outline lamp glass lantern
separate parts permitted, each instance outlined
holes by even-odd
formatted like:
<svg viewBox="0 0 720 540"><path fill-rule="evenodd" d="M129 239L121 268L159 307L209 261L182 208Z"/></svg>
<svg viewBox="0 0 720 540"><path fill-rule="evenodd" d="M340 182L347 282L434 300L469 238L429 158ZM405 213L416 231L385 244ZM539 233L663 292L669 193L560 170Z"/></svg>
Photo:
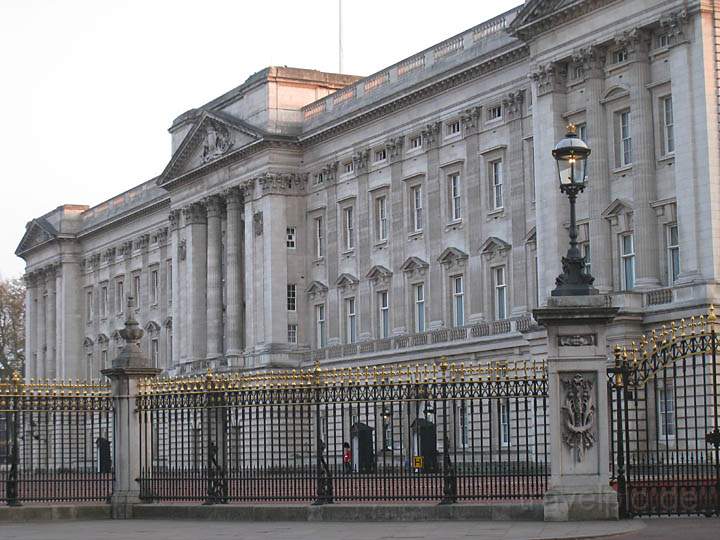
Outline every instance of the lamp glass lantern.
<svg viewBox="0 0 720 540"><path fill-rule="evenodd" d="M586 163L591 151L587 144L583 140L578 137L575 126L571 124L568 126L566 135L562 140L558 142L552 151L552 154L556 161L561 190L566 191L568 187L581 187L580 192L585 186L587 181L586 170Z"/></svg>

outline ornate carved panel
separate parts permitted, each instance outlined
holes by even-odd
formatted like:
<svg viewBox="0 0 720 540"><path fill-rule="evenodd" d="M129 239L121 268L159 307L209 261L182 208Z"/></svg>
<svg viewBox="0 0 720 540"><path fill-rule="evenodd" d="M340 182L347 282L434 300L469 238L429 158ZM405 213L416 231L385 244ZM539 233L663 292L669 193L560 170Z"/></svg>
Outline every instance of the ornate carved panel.
<svg viewBox="0 0 720 540"><path fill-rule="evenodd" d="M575 460L577 463L583 462L586 452L595 445L595 411L596 403L594 384L595 375L588 373L560 374L561 400L561 434L563 443L573 451Z"/></svg>

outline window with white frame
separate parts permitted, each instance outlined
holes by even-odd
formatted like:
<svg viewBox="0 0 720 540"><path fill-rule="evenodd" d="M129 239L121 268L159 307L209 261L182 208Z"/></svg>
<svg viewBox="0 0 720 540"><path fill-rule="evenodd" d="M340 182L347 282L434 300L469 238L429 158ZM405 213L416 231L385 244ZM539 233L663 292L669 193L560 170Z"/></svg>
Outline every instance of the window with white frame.
<svg viewBox="0 0 720 540"><path fill-rule="evenodd" d="M456 327L460 327L464 325L464 287L463 276L455 276L451 278L452 296L452 307L453 325Z"/></svg>
<svg viewBox="0 0 720 540"><path fill-rule="evenodd" d="M500 412L499 416L500 424L499 426L500 430L500 444L503 446L509 446L511 440L510 417L510 400L507 398L500 400Z"/></svg>
<svg viewBox="0 0 720 540"><path fill-rule="evenodd" d="M446 136L452 136L460 134L461 130L461 125L459 120L455 120L446 124Z"/></svg>
<svg viewBox="0 0 720 540"><path fill-rule="evenodd" d="M296 249L296 227L291 226L286 228L286 247L290 249Z"/></svg>
<svg viewBox="0 0 720 540"><path fill-rule="evenodd" d="M151 305L155 305L158 303L159 295L159 272L156 268L151 271L150 295Z"/></svg>
<svg viewBox="0 0 720 540"><path fill-rule="evenodd" d="M621 63L627 61L629 57L628 51L626 48L622 48L617 50L613 52L613 63L618 64L616 63Z"/></svg>
<svg viewBox="0 0 720 540"><path fill-rule="evenodd" d="M420 283L413 286L414 312L414 318L415 332L417 333L424 332L426 328L425 315L425 305L424 284Z"/></svg>
<svg viewBox="0 0 720 540"><path fill-rule="evenodd" d="M661 441L675 437L675 414L674 391L673 386L660 381L656 390L657 412L658 437Z"/></svg>
<svg viewBox="0 0 720 540"><path fill-rule="evenodd" d="M124 280L118 280L115 287L116 293L115 298L116 306L116 310L117 314L122 314L124 311L125 302L124 293Z"/></svg>
<svg viewBox="0 0 720 540"><path fill-rule="evenodd" d="M289 344L296 344L297 342L297 324L288 324L288 337L287 339Z"/></svg>
<svg viewBox="0 0 720 540"><path fill-rule="evenodd" d="M380 162L386 160L387 156L387 152L385 148L375 150L374 154L374 158L373 160L375 163Z"/></svg>
<svg viewBox="0 0 720 540"><path fill-rule="evenodd" d="M287 310L292 312L296 312L296 298L297 300L296 291L296 284L287 284Z"/></svg>
<svg viewBox="0 0 720 540"><path fill-rule="evenodd" d="M324 236L324 226L323 219L320 215L320 217L315 218L314 222L315 240L315 253L317 258L323 258L325 253Z"/></svg>
<svg viewBox="0 0 720 540"><path fill-rule="evenodd" d="M621 270L622 290L628 291L633 289L635 285L635 262L634 239L632 234L621 235L620 241L621 259Z"/></svg>
<svg viewBox="0 0 720 540"><path fill-rule="evenodd" d="M418 149L422 147L422 137L419 135L410 138L410 149Z"/></svg>
<svg viewBox="0 0 720 540"><path fill-rule="evenodd" d="M85 308L86 315L86 321L91 322L94 316L93 301L93 290L86 290L86 310Z"/></svg>
<svg viewBox="0 0 720 540"><path fill-rule="evenodd" d="M448 175L448 190L450 213L450 219L453 221L457 221L462 218L461 197L461 181L459 172Z"/></svg>
<svg viewBox="0 0 720 540"><path fill-rule="evenodd" d="M348 251L354 249L354 214L352 205L344 208L342 212L343 216L343 239L345 250Z"/></svg>
<svg viewBox="0 0 720 540"><path fill-rule="evenodd" d="M667 33L663 33L656 36L656 47L659 48L666 48L670 46L671 42L671 38L670 34Z"/></svg>
<svg viewBox="0 0 720 540"><path fill-rule="evenodd" d="M357 332L356 319L356 306L355 297L346 298L344 302L345 306L345 333L346 343L355 343L357 337L356 330Z"/></svg>
<svg viewBox="0 0 720 540"><path fill-rule="evenodd" d="M377 293L378 305L378 334L380 338L386 338L390 337L390 316L389 295L388 291L381 291Z"/></svg>
<svg viewBox="0 0 720 540"><path fill-rule="evenodd" d="M487 117L488 121L496 120L502 118L502 106L498 104L499 105L492 106L487 108Z"/></svg>
<svg viewBox="0 0 720 540"><path fill-rule="evenodd" d="M674 124L673 113L672 96L667 96L661 99L662 126L663 130L663 154L666 155L674 152Z"/></svg>
<svg viewBox="0 0 720 540"><path fill-rule="evenodd" d="M375 238L377 242L382 242L388 239L387 199L386 195L376 197L375 202Z"/></svg>
<svg viewBox="0 0 720 540"><path fill-rule="evenodd" d="M492 268L494 295L495 319L498 320L503 320L507 318L507 293L506 272L504 266Z"/></svg>
<svg viewBox="0 0 720 540"><path fill-rule="evenodd" d="M491 191L492 209L497 210L502 209L504 204L503 197L503 179L502 160L496 160L489 163L489 173L491 185Z"/></svg>
<svg viewBox="0 0 720 540"><path fill-rule="evenodd" d="M139 310L140 304L141 280L141 275L137 274L133 276L133 284L134 304L135 308Z"/></svg>
<svg viewBox="0 0 720 540"><path fill-rule="evenodd" d="M630 129L630 110L617 112L615 116L616 126L616 134L617 138L615 146L616 148L616 166L621 167L630 165L632 162L632 141Z"/></svg>
<svg viewBox="0 0 720 540"><path fill-rule="evenodd" d="M415 185L410 188L411 202L411 213L412 227L414 232L419 232L423 230L423 223L424 219L423 210L422 187L421 185Z"/></svg>
<svg viewBox="0 0 720 540"><path fill-rule="evenodd" d="M320 304L315 306L315 313L316 335L316 345L318 348L325 347L326 343L325 312L325 304Z"/></svg>
<svg viewBox="0 0 720 540"><path fill-rule="evenodd" d="M678 279L680 271L679 233L677 224L672 224L667 226L667 240L668 262L668 284L671 285Z"/></svg>
<svg viewBox="0 0 720 540"><path fill-rule="evenodd" d="M323 171L313 175L313 185L318 185L323 184L326 178L326 173Z"/></svg>
<svg viewBox="0 0 720 540"><path fill-rule="evenodd" d="M345 162L343 168L344 174L350 174L355 171L354 170L354 163L352 160Z"/></svg>
<svg viewBox="0 0 720 540"><path fill-rule="evenodd" d="M159 341L156 337L151 340L151 360L152 366L156 368L159 367Z"/></svg>
<svg viewBox="0 0 720 540"><path fill-rule="evenodd" d="M108 288L106 284L101 287L100 306L100 317L104 319L107 317L108 297Z"/></svg>
<svg viewBox="0 0 720 540"><path fill-rule="evenodd" d="M585 260L585 264L584 271L586 275L591 275L591 250L590 241L588 240L580 243L580 247L581 255Z"/></svg>

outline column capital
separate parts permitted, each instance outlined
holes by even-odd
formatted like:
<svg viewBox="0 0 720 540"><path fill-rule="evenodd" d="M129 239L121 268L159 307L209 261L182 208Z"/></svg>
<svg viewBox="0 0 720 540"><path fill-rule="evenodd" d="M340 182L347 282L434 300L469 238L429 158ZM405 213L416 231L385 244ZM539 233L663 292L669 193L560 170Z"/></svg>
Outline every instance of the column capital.
<svg viewBox="0 0 720 540"><path fill-rule="evenodd" d="M175 209L170 211L168 215L168 219L170 226L170 230L173 231L177 230L179 226L180 216L180 209Z"/></svg>
<svg viewBox="0 0 720 540"><path fill-rule="evenodd" d="M536 86L538 96L542 96L554 92L565 92L567 72L563 65L552 62L550 63L538 65L528 76Z"/></svg>
<svg viewBox="0 0 720 540"><path fill-rule="evenodd" d="M525 94L525 89L519 89L515 91L508 93L502 101L503 105L503 108L508 114L509 119L516 119L522 117L523 105Z"/></svg>
<svg viewBox="0 0 720 540"><path fill-rule="evenodd" d="M673 47L688 42L688 33L689 23L687 9L683 9L675 12L670 12L664 15L660 19L660 25L664 32L666 32L670 39L669 47Z"/></svg>
<svg viewBox="0 0 720 540"><path fill-rule="evenodd" d="M355 152L352 157L353 162L355 171L359 173L366 172L368 167L370 150L368 148L364 148Z"/></svg>
<svg viewBox="0 0 720 540"><path fill-rule="evenodd" d="M595 45L591 45L577 50L573 53L572 58L573 62L581 67L585 78L605 78L604 68L606 61L606 48Z"/></svg>
<svg viewBox="0 0 720 540"><path fill-rule="evenodd" d="M394 162L401 159L405 136L400 134L399 136L391 138L385 143L386 151L390 162Z"/></svg>
<svg viewBox="0 0 720 540"><path fill-rule="evenodd" d="M232 186L224 191L223 194L228 208L236 208L240 207L243 203L244 193L243 189L239 186Z"/></svg>
<svg viewBox="0 0 720 540"><path fill-rule="evenodd" d="M206 206L201 202L196 202L182 208L183 215L186 225L199 224L205 224L207 220Z"/></svg>
<svg viewBox="0 0 720 540"><path fill-rule="evenodd" d="M634 28L620 32L614 36L614 42L617 47L626 48L630 62L635 62L641 61L646 62L649 60L647 54L651 39L651 35L647 30L640 28Z"/></svg>
<svg viewBox="0 0 720 540"><path fill-rule="evenodd" d="M480 123L479 120L481 116L482 112L482 106L475 106L465 110L461 115L460 119L466 131L466 134L475 133L479 127Z"/></svg>
<svg viewBox="0 0 720 540"><path fill-rule="evenodd" d="M256 178L257 182L261 188L262 195L273 194L284 194L292 191L299 192L304 192L307 182L307 174L287 173L281 173L267 172Z"/></svg>
<svg viewBox="0 0 720 540"><path fill-rule="evenodd" d="M207 218L216 218L221 216L224 209L224 200L221 196L217 195L212 195L203 200L206 207L207 214Z"/></svg>
<svg viewBox="0 0 720 540"><path fill-rule="evenodd" d="M439 144L442 125L442 122L438 121L433 123L428 124L422 129L421 134L423 138L423 146L428 149L436 147Z"/></svg>

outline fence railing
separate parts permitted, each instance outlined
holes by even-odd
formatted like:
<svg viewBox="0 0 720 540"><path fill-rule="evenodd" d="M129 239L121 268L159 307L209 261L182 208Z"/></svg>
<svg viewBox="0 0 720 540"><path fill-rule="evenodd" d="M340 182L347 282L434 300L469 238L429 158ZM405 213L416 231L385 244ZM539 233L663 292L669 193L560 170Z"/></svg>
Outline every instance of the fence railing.
<svg viewBox="0 0 720 540"><path fill-rule="evenodd" d="M148 380L140 387L141 497L151 501L194 500L209 502L248 501L313 501L317 503L340 501L419 500L449 502L461 500L536 499L544 495L548 477L549 447L547 415L547 382L544 364L517 363L467 367L444 362L422 367L310 370L247 376L229 375L166 380Z"/></svg>
<svg viewBox="0 0 720 540"><path fill-rule="evenodd" d="M0 483L5 488L0 491L0 503L15 505L30 501L104 501L111 496L113 484L113 409L109 386L100 383L44 382L25 383L16 372L11 380L0 380Z"/></svg>

